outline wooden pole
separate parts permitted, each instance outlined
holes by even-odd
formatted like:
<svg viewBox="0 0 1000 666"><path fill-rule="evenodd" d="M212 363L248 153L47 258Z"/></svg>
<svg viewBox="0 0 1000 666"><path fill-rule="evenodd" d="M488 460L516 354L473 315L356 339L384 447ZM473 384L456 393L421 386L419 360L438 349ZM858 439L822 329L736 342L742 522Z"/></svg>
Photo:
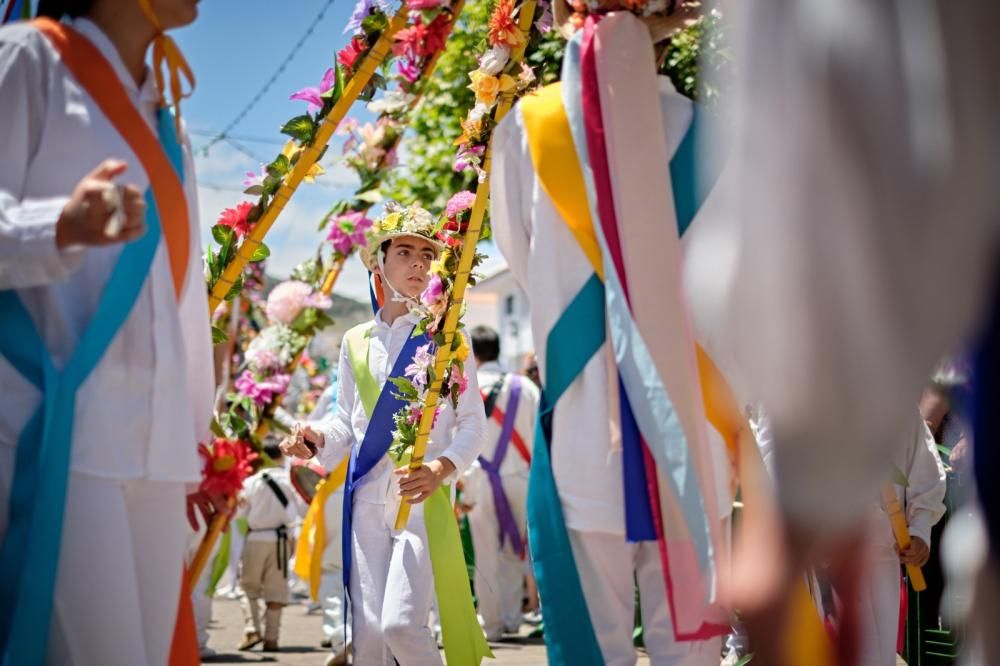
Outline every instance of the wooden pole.
<svg viewBox="0 0 1000 666"><path fill-rule="evenodd" d="M251 231L244 240L236 256L225 268L209 297L209 310L212 314L239 278L253 254L262 243L265 236L311 168L318 160L340 123L356 100L369 83L378 67L382 64L392 45L395 34L407 24L409 11L404 4L390 22L347 84L343 93L318 128L313 142L300 153L298 160Z"/></svg>
<svg viewBox="0 0 1000 666"><path fill-rule="evenodd" d="M488 176L492 150L487 147L483 162L483 169L487 176L478 183L469 225L464 237L455 280L452 291L452 303L447 312L442 329L445 339L444 344L438 347L435 357L435 378L428 389L409 465L410 470L419 469L423 463L444 377L452 354L452 346L462 308L463 301L483 224L489 197L489 181ZM534 18L536 0L526 0L520 5L519 28L525 38L523 44L512 52L510 61L516 63L523 59L528 34ZM514 104L514 92L502 94L493 119L498 124ZM412 505L405 501L400 506L395 523L395 529L402 529L406 526Z"/></svg>
<svg viewBox="0 0 1000 666"><path fill-rule="evenodd" d="M904 514L896 493L895 485L890 483L882 488L882 498L898 548L901 552L911 544L911 538ZM925 590L927 586L920 567L913 565L906 565L906 570L912 586L915 591L920 592Z"/></svg>

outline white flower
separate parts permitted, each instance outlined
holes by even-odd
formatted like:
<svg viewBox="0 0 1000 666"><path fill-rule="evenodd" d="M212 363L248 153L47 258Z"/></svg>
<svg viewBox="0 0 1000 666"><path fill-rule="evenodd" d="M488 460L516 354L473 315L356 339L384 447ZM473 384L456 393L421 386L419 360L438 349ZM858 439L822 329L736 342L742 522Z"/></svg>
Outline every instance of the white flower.
<svg viewBox="0 0 1000 666"><path fill-rule="evenodd" d="M410 105L415 97L400 90L394 90L385 93L381 99L372 102L367 105L368 110L375 114L388 113L395 113L405 110Z"/></svg>
<svg viewBox="0 0 1000 666"><path fill-rule="evenodd" d="M490 112L490 107L483 103L477 103L468 114L468 121L474 123L479 121Z"/></svg>
<svg viewBox="0 0 1000 666"><path fill-rule="evenodd" d="M509 60L510 56L510 49L503 45L497 45L492 47L481 57L479 69L484 73L493 76L499 74L503 69Z"/></svg>

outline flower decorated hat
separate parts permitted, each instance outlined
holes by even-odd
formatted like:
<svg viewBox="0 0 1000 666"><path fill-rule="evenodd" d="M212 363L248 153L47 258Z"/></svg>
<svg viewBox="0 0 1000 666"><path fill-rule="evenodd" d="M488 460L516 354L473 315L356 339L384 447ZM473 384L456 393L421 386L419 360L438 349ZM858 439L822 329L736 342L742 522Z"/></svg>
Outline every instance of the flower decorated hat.
<svg viewBox="0 0 1000 666"><path fill-rule="evenodd" d="M437 236L438 226L430 212L416 205L405 207L391 203L387 205L385 214L375 221L370 232L368 245L360 251L362 261L369 270L374 272L379 266L379 254L381 247L386 241L406 236L422 239L432 244L439 253L446 246Z"/></svg>

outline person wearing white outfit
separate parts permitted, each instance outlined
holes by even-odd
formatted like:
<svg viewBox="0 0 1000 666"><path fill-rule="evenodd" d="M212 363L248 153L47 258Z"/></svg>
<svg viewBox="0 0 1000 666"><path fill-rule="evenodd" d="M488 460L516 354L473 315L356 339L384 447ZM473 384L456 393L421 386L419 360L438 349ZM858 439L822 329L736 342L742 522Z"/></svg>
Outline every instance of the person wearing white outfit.
<svg viewBox="0 0 1000 666"><path fill-rule="evenodd" d="M389 456L385 456L355 484L352 508L352 564L350 573L351 635L354 663L370 666L399 664L439 664L443 663L428 621L435 594L422 502L444 482L458 478L477 457L482 446L485 418L472 357L465 364L468 386L455 409L446 401L432 429L423 467L416 471L396 470ZM395 295L379 311L367 331L367 365L380 390L384 386L418 319L407 307L427 286L429 268L440 247L431 235L398 234L371 251L378 254L378 264L370 263ZM370 422L356 386L356 380L346 341L341 348L336 408L329 417L301 425L281 446L287 453L309 459L316 450L319 463L331 471L353 448L362 446ZM402 497L413 505L407 525L401 531L393 528Z"/></svg>
<svg viewBox="0 0 1000 666"><path fill-rule="evenodd" d="M240 508L237 515L246 518L249 529L241 557L240 582L243 592L242 603L245 623L244 638L238 649L248 649L263 641L265 651L277 651L282 609L288 603L289 587L290 529L293 523L306 512L306 507L291 482L288 469L278 447L270 444L263 450L274 464L266 466L245 481L240 496ZM265 605L264 617L261 621L259 604L262 600Z"/></svg>
<svg viewBox="0 0 1000 666"><path fill-rule="evenodd" d="M463 503L471 506L468 517L474 545L476 569L475 586L479 610L488 640L499 640L504 633L519 633L525 573L526 503L531 451L540 395L538 388L528 379L503 372L497 361L500 353L499 335L489 327L476 327L471 332L473 352L479 365L478 380L484 394L487 408L505 416L499 419L488 413L483 453L464 476ZM500 483L504 497L509 506L510 516L520 538L520 551L509 534L504 533L496 505L497 491L493 483ZM502 460L496 460L506 417L510 418L513 428L507 435ZM515 381L518 385L516 400L512 400ZM496 471L490 474L484 467L484 462ZM513 405L514 414L507 413Z"/></svg>
<svg viewBox="0 0 1000 666"><path fill-rule="evenodd" d="M609 387L617 387L613 368L609 370L610 346L606 341L562 396L553 414L551 452L552 470L590 618L605 663L621 666L637 662L633 641L636 584L639 590L644 643L653 665L719 664L722 638L682 642L675 639L657 542L628 543L625 537L622 442L609 406ZM497 244L530 301L533 339L546 340L561 314L595 272L582 252L565 250L579 245L535 169L522 107L518 106L499 124L494 134L491 179L491 220ZM658 78L667 156L673 156L693 120L692 102L678 93L667 77ZM718 491L719 521L729 516L731 504L724 452L709 426ZM537 350L543 388L546 382L547 347L540 345Z"/></svg>
<svg viewBox="0 0 1000 666"><path fill-rule="evenodd" d="M880 505L872 510L869 528L872 557L860 595L859 618L862 631L860 665L865 666L894 666L899 629L901 581L900 564L925 565L929 557L932 529L945 513L946 474L933 437L918 410L914 409L899 441L900 445L893 457L896 469L905 477L906 486L894 485L911 537L911 543L906 551L899 553L885 508Z"/></svg>
<svg viewBox="0 0 1000 666"><path fill-rule="evenodd" d="M177 296L165 243L161 242L134 306L76 396L68 488L47 658L50 663L156 665L167 663L181 592L182 569L188 526L185 517L185 488L201 478L196 443L209 432L213 385L207 302L199 260L189 260L183 291ZM0 28L0 286L0 290L12 290L32 317L58 370L68 361L95 315L95 308L125 243L143 234L141 195L150 183L137 155L70 70L53 45L34 24L22 23ZM155 136L160 95L144 60L155 31L137 3L96 0L82 3L46 3L56 19L64 13L56 5L77 6L66 28L80 35L106 61L128 99ZM42 393L0 354L0 535L7 534L10 494L19 434L42 401ZM190 258L201 257L196 186L190 145L182 126L179 137L183 153ZM188 24L198 15L194 0L153 2L166 29ZM108 226L114 209L101 196L118 175L128 185L123 194L126 222L117 232Z"/></svg>

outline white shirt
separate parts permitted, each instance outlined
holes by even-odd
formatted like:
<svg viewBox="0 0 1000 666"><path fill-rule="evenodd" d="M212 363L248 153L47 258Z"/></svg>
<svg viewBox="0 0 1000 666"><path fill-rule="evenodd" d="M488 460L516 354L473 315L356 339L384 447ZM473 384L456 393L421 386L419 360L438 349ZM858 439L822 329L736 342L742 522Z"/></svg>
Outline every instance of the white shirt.
<svg viewBox="0 0 1000 666"><path fill-rule="evenodd" d="M528 377L520 377L521 387L517 412L515 416L514 428L524 442L530 455L532 450L540 393L538 388ZM515 447L512 439L508 446L507 453L500 467L499 472L501 476L516 475L528 477L529 465ZM502 428L502 423L488 416L486 424L484 446L481 455L492 461L496 454L496 449ZM478 379L483 391L488 393L494 384L505 375L497 362L483 363L478 372ZM506 414L510 399L511 378L508 374L497 397L496 405Z"/></svg>
<svg viewBox="0 0 1000 666"><path fill-rule="evenodd" d="M546 380L546 342L551 328L594 271L540 183L533 167L521 110L518 106L495 130L493 140L493 165L491 173L491 220L496 242L530 301L533 339L538 343L536 351L543 387ZM609 381L607 361L608 346L606 341L559 400L553 417L552 468L569 529L624 534L625 522L621 448L612 442L607 401ZM676 92L669 80L661 76L661 96L668 153L672 155L683 138L693 114L691 102Z"/></svg>
<svg viewBox="0 0 1000 666"><path fill-rule="evenodd" d="M428 462L444 455L456 466L455 478L461 476L482 450L485 425L484 408L477 381L475 362L471 354L464 364L469 386L459 399L457 412L447 400L431 433L425 457ZM346 341L341 346L339 365L339 381L335 409L326 417L310 424L324 435L324 447L318 451L318 461L329 470L333 470L355 445L361 446L370 421L358 396ZM389 326L378 313L369 340L369 367L380 389L385 383L414 326L419 320L410 314L399 317ZM356 484L353 501L386 505L386 515L394 517L399 504L398 485L392 480L393 460L387 455Z"/></svg>
<svg viewBox="0 0 1000 666"><path fill-rule="evenodd" d="M91 318L122 246L58 251L54 243L57 218L77 183L106 158L122 158L129 166L121 181L145 190L149 180L131 149L65 67L47 38L27 23L0 28L0 142L0 289L15 289L34 320L58 369L68 361ZM202 275L196 189L190 147L184 138L185 188L189 207L191 261L180 306L176 298L165 245L161 242L147 279L130 314L103 357L77 393L71 469L106 478L144 478L169 481L196 481L199 477L197 438L207 433L212 404L213 376L206 294ZM0 445L12 446L41 401L38 390L0 356ZM141 87L136 85L109 39L90 20L78 19L71 23L107 58L145 121L155 130L158 95L150 71Z"/></svg>
<svg viewBox="0 0 1000 666"><path fill-rule="evenodd" d="M239 515L246 518L249 527L252 531L247 535L247 541L277 541L275 529L281 526L289 526L305 513L307 507L292 485L288 469L281 467L266 467L245 480L241 496L247 503L239 510ZM283 493L288 504L284 507L276 494L264 479L265 473Z"/></svg>

